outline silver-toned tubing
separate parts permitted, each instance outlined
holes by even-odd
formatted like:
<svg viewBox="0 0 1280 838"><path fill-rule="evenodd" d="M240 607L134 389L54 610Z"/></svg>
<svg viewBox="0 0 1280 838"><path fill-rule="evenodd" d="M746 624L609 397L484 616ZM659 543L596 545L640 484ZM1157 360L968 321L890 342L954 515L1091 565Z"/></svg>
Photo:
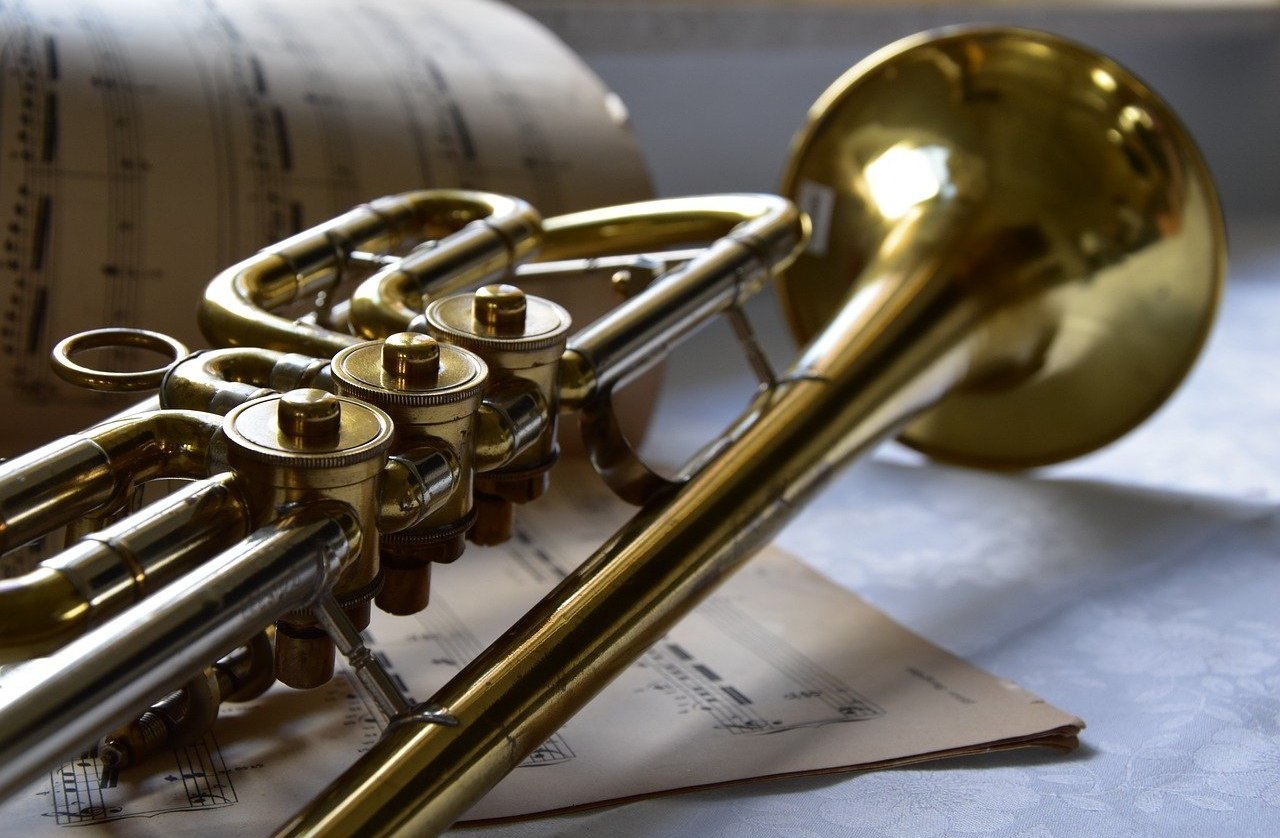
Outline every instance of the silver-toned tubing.
<svg viewBox="0 0 1280 838"><path fill-rule="evenodd" d="M372 697L386 721L411 710L411 705L377 657L364 644L363 639L330 592L322 597L313 610L313 614L329 635L354 671L358 679Z"/></svg>
<svg viewBox="0 0 1280 838"><path fill-rule="evenodd" d="M162 477L203 478L211 471L212 439L221 426L220 416L192 411L162 411L133 414L57 440L24 456L0 464L0 552L7 551L89 513L125 498L135 483Z"/></svg>
<svg viewBox="0 0 1280 838"><path fill-rule="evenodd" d="M400 532L416 525L444 506L461 484L462 474L457 458L445 448L424 448L401 455L391 455L383 471L379 495L378 531L382 535Z"/></svg>
<svg viewBox="0 0 1280 838"><path fill-rule="evenodd" d="M0 661L28 659L48 652L111 617L247 534L249 514L232 474L226 473L185 486L137 513L88 536L21 576L0 581Z"/></svg>
<svg viewBox="0 0 1280 838"><path fill-rule="evenodd" d="M0 678L0 796L9 794L104 733L129 721L139 710L198 674L209 662L248 642L262 628L290 611L309 606L337 576L360 536L353 520L335 508L308 507L295 516L261 530L114 619L50 656L13 667Z"/></svg>
<svg viewBox="0 0 1280 838"><path fill-rule="evenodd" d="M117 494L117 483L108 456L93 440L85 436L67 436L0 465L0 553L15 548L38 536L51 531L107 503Z"/></svg>
<svg viewBox="0 0 1280 838"><path fill-rule="evenodd" d="M296 353L288 353L279 357L268 378L267 386L276 392L286 392L293 389L312 388L334 392L330 363L327 359L320 359Z"/></svg>
<svg viewBox="0 0 1280 838"><path fill-rule="evenodd" d="M477 473L491 472L502 468L539 439L551 420L545 402L535 388L499 391L486 396L478 410L474 466Z"/></svg>
<svg viewBox="0 0 1280 838"><path fill-rule="evenodd" d="M637 375L664 357L670 349L712 317L742 303L759 290L773 273L790 263L808 235L807 219L788 200L768 195L715 196L723 205L699 226L691 225L700 232L727 217L737 221L695 258L658 279L642 292L575 334L567 343L564 383L560 393L562 407L570 410ZM559 229L560 219L549 219L547 225L549 236ZM645 229L639 225L636 233L622 239L638 238ZM687 199L693 212L699 199ZM672 211L673 220L680 214Z"/></svg>
<svg viewBox="0 0 1280 838"><path fill-rule="evenodd" d="M444 448L421 453L414 453L411 458L416 475L427 495L427 501L423 518L442 508L460 484L462 479L461 469L457 459L451 451Z"/></svg>
<svg viewBox="0 0 1280 838"><path fill-rule="evenodd" d="M768 271L753 252L737 241L722 239L712 245L697 259L660 278L637 296L592 323L571 338L566 348L588 360L594 372L595 390L602 391L622 383L662 359L670 348L685 338L714 316L725 311L743 298L738 285L744 275Z"/></svg>
<svg viewBox="0 0 1280 838"><path fill-rule="evenodd" d="M87 622L91 628L183 574L203 560L238 542L248 534L251 513L238 486L239 480L233 473L225 472L203 480L191 482L129 516L97 532L42 562L40 566L56 570L73 583L88 605Z"/></svg>

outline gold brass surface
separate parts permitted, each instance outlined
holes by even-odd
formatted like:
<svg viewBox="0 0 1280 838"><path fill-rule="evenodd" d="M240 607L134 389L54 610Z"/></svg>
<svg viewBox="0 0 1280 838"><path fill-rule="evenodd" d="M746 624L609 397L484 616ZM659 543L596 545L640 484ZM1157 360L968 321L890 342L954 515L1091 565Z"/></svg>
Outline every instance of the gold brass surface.
<svg viewBox="0 0 1280 838"><path fill-rule="evenodd" d="M255 513L254 527L272 523L301 505L338 502L351 510L364 532L376 534L381 501L380 480L394 433L393 421L378 407L315 389L300 389L247 402L228 413L221 428L228 445L227 464L243 477L244 494ZM278 622L276 645L277 676L282 682L302 689L323 685L333 676L333 645L309 613L298 613ZM379 581L378 539L366 537L333 585L333 591L359 629L366 627L369 616L368 602L375 596Z"/></svg>
<svg viewBox="0 0 1280 838"><path fill-rule="evenodd" d="M371 341L347 348L333 358L333 375L338 392L378 406L390 416L395 427L391 463L383 474L380 555L384 584L375 601L384 611L396 614L415 614L427 605L431 563L455 561L462 553L466 532L474 520L473 499L477 414L489 380L488 367L480 357L467 350L418 333L397 333L382 341ZM435 482L426 475L437 474Z"/></svg>
<svg viewBox="0 0 1280 838"><path fill-rule="evenodd" d="M167 575L224 545L209 527L249 537L208 562L236 570L237 614L276 615L275 674L290 685L317 686L332 675L335 641L391 720L380 742L281 829L281 835L423 835L441 832L770 538L849 460L905 427L905 441L943 459L1003 468L1032 466L1087 451L1125 432L1171 392L1199 349L1216 305L1224 260L1220 213L1205 166L1172 112L1124 69L1079 46L1042 33L981 27L907 39L859 65L818 101L797 141L782 196L730 195L655 201L543 219L522 201L476 192L416 192L378 200L266 250L217 277L203 299L200 324L219 349L183 358L162 375L163 410L117 420L0 466L0 550L86 515L117 515L139 482L163 476L197 478L211 512L123 518L0 591L35 627L0 630L0 641L25 651L53 646L144 594L143 577ZM511 505L538 497L557 456L555 429L560 411L578 415L589 456L606 484L641 509L520 621L425 703L412 706L360 639L371 599L395 615L427 606L431 563L458 559L465 536L486 544L511 536ZM717 314L729 316L762 383L743 416L670 479L652 474L618 429L612 394ZM626 301L574 334L564 308L512 286L521 261L614 258L694 245L640 289L625 277ZM786 371L773 372L739 306L772 279L778 282L793 328L807 345ZM198 721L234 685L207 660L185 661L187 718ZM242 590L256 559L288 606L276 609ZM99 638L114 620L75 641L73 658L112 662L119 652ZM122 614L145 627L153 602L144 598ZM277 566L308 574L297 586L275 577ZM0 767L21 774L0 741ZM130 727L119 740L129 747L144 734ZM341 285L357 286L349 302L336 299Z"/></svg>
<svg viewBox="0 0 1280 838"><path fill-rule="evenodd" d="M143 329L114 327L86 331L68 337L58 342L52 349L52 368L58 376L75 385L106 392L136 392L157 389L169 365L189 355L191 351L180 342L167 335ZM73 356L87 350L109 348L118 349L132 347L157 352L168 359L168 364L157 368L130 372L93 369L73 360Z"/></svg>
<svg viewBox="0 0 1280 838"><path fill-rule="evenodd" d="M214 438L220 427L217 417L191 411L172 410L141 413L99 425L80 434L64 437L25 455L0 464L0 553L64 526L87 514L106 515L119 510L139 484L159 478L198 478L208 476L214 456Z"/></svg>
<svg viewBox="0 0 1280 838"><path fill-rule="evenodd" d="M935 33L894 44L854 67L817 100L796 142L782 190L817 217L822 231L779 282L788 318L801 341L813 337L837 306L910 267L933 273L927 298L897 299L898 306L937 306L962 295L975 302L973 349L978 357L1007 355L906 429L901 440L936 458L985 467L1022 468L1078 456L1121 436L1161 404L1181 380L1206 338L1224 272L1225 243L1220 210L1206 166L1185 130L1164 102L1122 66L1083 47L1046 33L980 27ZM922 215L934 215L927 236L918 233Z"/></svg>
<svg viewBox="0 0 1280 838"><path fill-rule="evenodd" d="M278 835L435 835L447 827L778 529L844 463L911 419L907 441L948 458L1004 467L1039 464L1101 445L1143 417L1179 380L1203 340L1217 297L1223 263L1221 225L1211 185L1187 136L1157 99L1116 65L1049 35L986 29L913 39L865 63L816 106L787 176L786 191L814 213L812 235L781 283L793 325L808 346L791 368L765 389L712 455L689 466L684 480L660 486L638 514L521 620L427 702L431 717L404 716L369 753L282 828ZM966 415L958 406L972 399L993 404L986 416Z"/></svg>
<svg viewBox="0 0 1280 838"><path fill-rule="evenodd" d="M202 331L214 346L255 346L327 358L362 339L319 322L309 322L276 314L278 310L360 278L361 264L379 265L377 257L403 252L427 241L440 240L369 276L352 294L350 320L365 337L381 337L407 327L391 314L389 326L384 301L420 300L427 289L440 294L477 282L521 260L538 241L540 217L526 202L505 196L461 190L424 190L376 200L267 249L220 274L207 289L198 314ZM362 262L355 254L375 257L372 263Z"/></svg>
<svg viewBox="0 0 1280 838"><path fill-rule="evenodd" d="M477 290L472 297L472 315L476 324L484 331L505 335L512 334L521 334L525 332L527 307L523 291L515 286L507 284L495 284L485 286Z"/></svg>
<svg viewBox="0 0 1280 838"><path fill-rule="evenodd" d="M490 284L470 294L448 296L429 303L424 312L425 326L436 339L474 352L489 369L490 379L484 404L477 416L475 496L477 518L468 536L478 544L498 544L513 536L514 504L530 502L544 494L548 486L547 473L558 458L557 435L559 368L572 321L566 309L550 300L528 294L509 284Z"/></svg>
<svg viewBox="0 0 1280 838"><path fill-rule="evenodd" d="M290 442L301 446L332 445L337 441L342 429L341 402L331 393L311 388L305 388L284 393L277 402L277 425L280 432L289 438Z"/></svg>
<svg viewBox="0 0 1280 838"><path fill-rule="evenodd" d="M397 333L386 338L382 345L380 359L383 372L392 377L397 385L402 388L430 389L437 385L440 369L440 350L437 342L429 336L411 333Z"/></svg>

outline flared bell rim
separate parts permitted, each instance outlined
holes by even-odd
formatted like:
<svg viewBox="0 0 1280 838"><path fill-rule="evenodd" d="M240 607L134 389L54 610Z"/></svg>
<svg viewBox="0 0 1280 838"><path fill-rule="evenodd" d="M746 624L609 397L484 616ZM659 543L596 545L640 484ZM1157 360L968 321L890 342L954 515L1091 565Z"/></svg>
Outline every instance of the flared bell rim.
<svg viewBox="0 0 1280 838"><path fill-rule="evenodd" d="M923 49L942 49L1006 42L1087 64L1129 91L1156 114L1186 173L1187 191L1193 196L1189 235L1200 239L1205 264L1199 275L1188 278L1195 301L1189 318L1185 310L1176 343L1143 381L1078 422L1038 423L1037 416L1071 411L1068 394L1088 392L1090 384L1106 379L1107 370L1088 358L1076 370L1058 376L1056 391L1034 377L1003 387L986 387L977 392L953 392L904 428L900 441L935 459L967 466L1006 470L1032 468L1071 459L1096 450L1123 436L1154 413L1182 383L1205 344L1219 303L1226 266L1226 237L1220 205L1206 162L1184 126L1158 94L1119 63L1067 38L1031 29L969 25L924 32L888 45L855 65L827 89L811 107L806 124L795 137L782 184L782 193L804 205L802 191L809 152L837 120L837 112L872 82L898 70ZM860 280L859 271L850 269L838 294L828 286L815 296L811 285L779 277L778 286L784 313L793 334L802 343L813 337L823 319L836 310ZM1037 426L1031 431L1010 435L1009 427L1030 421ZM1029 410L1027 405L1045 401L1062 403Z"/></svg>

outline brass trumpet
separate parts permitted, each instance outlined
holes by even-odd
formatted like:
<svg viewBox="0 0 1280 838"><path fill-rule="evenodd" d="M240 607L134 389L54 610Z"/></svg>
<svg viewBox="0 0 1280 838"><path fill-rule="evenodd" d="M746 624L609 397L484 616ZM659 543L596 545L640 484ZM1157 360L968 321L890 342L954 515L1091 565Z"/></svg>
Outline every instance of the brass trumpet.
<svg viewBox="0 0 1280 838"><path fill-rule="evenodd" d="M8 790L180 685L215 701L257 688L262 654L233 652L275 624L275 676L298 687L326 681L337 644L390 720L381 741L280 831L290 835L436 834L450 824L785 523L837 468L891 432L935 458L990 468L1027 468L1082 454L1125 434L1170 395L1200 350L1213 315L1224 266L1222 220L1208 172L1183 127L1160 99L1116 63L1051 35L986 27L934 33L898 43L862 62L819 98L794 147L781 197L740 195L652 202L545 219L518 199L462 192L413 193L373 202L262 253L218 276L204 297L200 322L215 350L189 355L158 338L113 332L75 338L56 353L65 376L104 389L160 387L160 411L138 411L0 466L0 545L8 548L88 515L107 524L5 588L4 644L22 654L51 653L6 672L0 694L0 789ZM508 535L513 504L533 500L546 488L559 412L577 413L589 455L609 487L641 507L636 516L500 639L427 702L411 707L359 640L371 600L395 614L425 606L430 563L457 559L466 533L485 543ZM753 351L763 386L740 419L672 478L649 470L619 432L611 394L705 320L725 312L742 324L739 305L773 276L804 351L779 375ZM530 270L527 260L629 259L640 251L656 276L609 314L573 335L563 308L495 280ZM99 374L74 360L80 348L128 342L165 349L174 362L145 374ZM138 482L177 475L195 482L151 508L124 515Z"/></svg>

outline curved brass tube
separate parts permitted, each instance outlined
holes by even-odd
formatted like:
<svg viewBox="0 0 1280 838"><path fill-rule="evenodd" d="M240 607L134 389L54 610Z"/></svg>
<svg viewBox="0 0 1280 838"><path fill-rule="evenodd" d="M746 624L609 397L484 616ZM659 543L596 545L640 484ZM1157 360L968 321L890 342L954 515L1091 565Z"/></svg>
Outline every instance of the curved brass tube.
<svg viewBox="0 0 1280 838"><path fill-rule="evenodd" d="M437 835L591 697L775 533L848 460L951 389L972 381L982 370L971 363L978 340L971 330L982 321L980 307L963 304L928 324L917 351L903 352L892 331L882 328L886 314L848 305L805 355L795 363L737 439L672 492L653 500L512 628L424 704L388 728L380 742L319 796L315 804L286 823L276 835ZM437 713L419 718L417 711L429 707ZM442 712L455 723L439 724ZM856 348L833 353L830 346Z"/></svg>
<svg viewBox="0 0 1280 838"><path fill-rule="evenodd" d="M786 201L770 194L732 194L653 200L562 215L543 220L539 262L604 257L689 246L701 246L729 235L758 253L761 259L782 269L790 262L795 245L807 236L804 217ZM482 270L483 263L465 264L430 251L417 252L362 283L351 298L352 327L371 339L407 329L415 316L421 312L429 283L432 296L438 296L482 282L497 266ZM447 269L453 272L447 282L431 279Z"/></svg>
<svg viewBox="0 0 1280 838"><path fill-rule="evenodd" d="M711 457L700 456L577 569L439 691L388 726L381 741L277 832L278 836L438 835L759 547L849 460L904 426L910 443L958 462L1020 469L1066 459L1111 442L1151 412L1182 379L1204 340L1221 286L1223 230L1212 180L1177 119L1139 80L1088 50L1041 33L985 28L952 30L902 42L861 64L820 100L796 146L785 190L813 209L819 234L797 258L782 288L808 347L786 373L774 379ZM650 308L678 275L673 272L632 301L606 329L594 324L568 345L595 380L568 378L562 400L591 408L660 342L652 324L668 340L692 318L725 304L723 284L689 282L673 316ZM620 219L616 239L634 247L646 226ZM730 283L751 286L752 265L741 261ZM715 258L732 269L737 243ZM548 247L555 256L556 226L549 223Z"/></svg>
<svg viewBox="0 0 1280 838"><path fill-rule="evenodd" d="M205 351L192 354L174 366L167 375L161 389L161 404L163 408L191 409L223 414L236 405L274 391L265 386L277 361L285 353L248 347L238 347Z"/></svg>
<svg viewBox="0 0 1280 838"><path fill-rule="evenodd" d="M466 268L480 275L517 259L536 243L541 219L524 201L487 193L458 190L425 190L379 199L264 250L218 275L206 290L198 316L204 337L217 346L255 346L328 358L362 338L272 313L277 309L336 287L357 251L377 257L406 250L425 241L439 239L439 244L412 263L421 266L412 276L385 273L389 282L432 281L437 274ZM363 314L353 302L351 317L354 325Z"/></svg>
<svg viewBox="0 0 1280 838"><path fill-rule="evenodd" d="M221 426L220 416L192 411L160 411L130 415L60 439L33 452L0 465L0 554L87 514L122 502L137 483L163 477L204 478L210 473L211 441Z"/></svg>
<svg viewBox="0 0 1280 838"><path fill-rule="evenodd" d="M161 406L165 408L203 411L224 415L237 405L265 395L305 387L332 390L327 361L309 356L251 347L235 347L196 352L172 367L166 376L161 389Z"/></svg>
<svg viewBox="0 0 1280 838"><path fill-rule="evenodd" d="M729 235L745 241L753 239L780 271L789 263L794 246L807 235L801 215L787 200L774 195L741 193L683 197L639 202L555 216L543 221L544 237L538 260L545 261L628 254L644 251L704 245Z"/></svg>
<svg viewBox="0 0 1280 838"><path fill-rule="evenodd" d="M660 201L563 216L546 222L544 258L561 260L715 241L566 342L567 319L548 316L545 341L530 328L495 347L472 340L537 299L494 288L480 299L435 300L423 315L435 336L493 352L445 377L439 345L388 342L344 350L334 363L342 398L314 391L242 404L221 428L213 415L177 412L123 417L0 468L0 549L92 509L114 513L139 479L209 473L217 437L257 520L282 517L51 655L7 671L0 687L0 795L45 769L54 759L204 670L208 661L277 620L276 670L285 684L316 685L329 678L332 647L341 648L390 721L382 740L282 829L287 835L425 835L444 829L782 526L844 464L892 432L940 458L999 468L1026 468L1071 457L1110 442L1151 412L1178 384L1204 340L1221 286L1223 231L1213 183L1176 117L1138 81L1095 53L1038 33L978 28L903 42L856 69L821 100L798 141L784 190L812 211L813 223L781 197L740 195ZM207 299L201 322L224 343L263 343L264 351L197 355L173 377L201 407L324 377L325 356L357 339L331 328L344 319L375 334L402 327L423 296L486 278L534 248L541 226L531 209L471 193L417 193L376 202L282 244L221 276ZM642 504L638 514L430 700L413 706L359 638L370 598L390 613L413 613L426 604L430 563L456 559L467 527L478 542L506 535L510 504L541 495L552 460L558 402L584 417L588 450L607 484ZM751 352L740 303L788 264L780 288L806 350L780 377L758 356L762 388L746 414L670 479L648 478L612 418L611 394L708 318L726 312ZM126 518L46 563L0 600L37 620L16 645L51 644L143 594L142 583L171 573L213 543L200 527L244 533L247 514L238 500L218 509L234 527L175 511L154 524ZM340 316L331 291L359 273L361 303ZM313 322L292 323L277 314L313 295L324 297ZM342 363L362 347L378 350L360 375ZM460 302L467 329L439 309Z"/></svg>
<svg viewBox="0 0 1280 838"><path fill-rule="evenodd" d="M21 577L0 580L0 663L48 653L123 610L147 594L247 536L250 515L233 474L225 473L191 484L103 530L90 535Z"/></svg>
<svg viewBox="0 0 1280 838"><path fill-rule="evenodd" d="M532 254L539 244L542 221L536 211L522 200L485 195L487 203L455 209L458 230L437 245L418 249L361 283L351 295L349 317L352 330L367 339L380 338L404 330L416 314L420 313L428 296L437 297L483 283L487 279L501 275Z"/></svg>
<svg viewBox="0 0 1280 838"><path fill-rule="evenodd" d="M669 273L618 308L576 333L569 341L561 366L560 396L563 409L577 409L660 360L669 349L709 319L741 303L792 262L808 237L808 219L788 200L770 195L734 194L653 201L562 216L547 220L544 253L559 258L577 258L587 252L622 253L644 248L686 246L705 236L712 244L694 258Z"/></svg>

